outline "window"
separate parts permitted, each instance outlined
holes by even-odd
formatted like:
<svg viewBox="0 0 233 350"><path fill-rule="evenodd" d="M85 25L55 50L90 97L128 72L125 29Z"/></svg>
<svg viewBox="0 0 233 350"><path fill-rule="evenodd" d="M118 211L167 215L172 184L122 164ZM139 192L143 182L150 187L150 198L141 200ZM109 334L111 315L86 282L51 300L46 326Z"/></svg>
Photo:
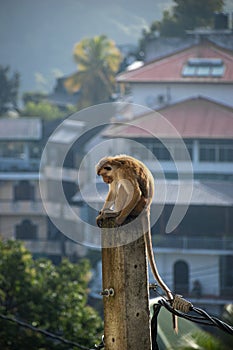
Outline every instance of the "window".
<svg viewBox="0 0 233 350"><path fill-rule="evenodd" d="M174 287L175 293L182 294L188 294L189 292L189 269L188 264L184 261L177 261L174 265Z"/></svg>
<svg viewBox="0 0 233 350"><path fill-rule="evenodd" d="M30 220L23 220L21 224L17 225L16 226L16 239L29 240L33 240L37 239L37 226L33 224L32 224Z"/></svg>
<svg viewBox="0 0 233 350"><path fill-rule="evenodd" d="M32 143L28 146L30 146L29 149L29 153L30 159L40 159L41 155L41 149L39 145L35 143Z"/></svg>
<svg viewBox="0 0 233 350"><path fill-rule="evenodd" d="M0 142L0 157L5 158L10 158L23 159L25 158L25 154L24 145L22 142L15 142L11 141L13 142Z"/></svg>
<svg viewBox="0 0 233 350"><path fill-rule="evenodd" d="M226 140L217 140L209 141L205 140L207 141L200 141L199 148L199 160L202 162L232 162L233 160L233 142Z"/></svg>
<svg viewBox="0 0 233 350"><path fill-rule="evenodd" d="M221 256L220 259L220 276L221 290L221 294L224 296L231 297L233 292L233 272L232 268L233 260L233 256L231 255L227 255L225 256Z"/></svg>
<svg viewBox="0 0 233 350"><path fill-rule="evenodd" d="M143 144L144 144L146 148L152 152L156 157L158 160L165 161L171 161L173 157L176 161L186 161L188 156L187 151L189 155L192 160L193 150L193 142L188 140L184 141L185 145L181 142L174 140L164 140L163 142L159 140L144 140Z"/></svg>
<svg viewBox="0 0 233 350"><path fill-rule="evenodd" d="M190 58L183 67L182 74L185 77L194 77L192 76L201 77L219 77L223 76L225 69L224 64L222 60L217 58Z"/></svg>
<svg viewBox="0 0 233 350"><path fill-rule="evenodd" d="M21 180L14 188L14 199L15 201L26 200L34 200L35 198L35 190L34 186L30 184L30 182L26 180Z"/></svg>

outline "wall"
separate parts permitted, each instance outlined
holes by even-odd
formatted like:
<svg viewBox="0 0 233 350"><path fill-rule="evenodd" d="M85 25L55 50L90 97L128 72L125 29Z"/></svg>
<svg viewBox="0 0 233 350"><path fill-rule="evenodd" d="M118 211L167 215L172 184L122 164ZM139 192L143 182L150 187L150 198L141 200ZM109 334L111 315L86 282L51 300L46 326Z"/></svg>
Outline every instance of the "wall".
<svg viewBox="0 0 233 350"><path fill-rule="evenodd" d="M190 252L165 253L159 252L155 250L155 255L159 271L162 277L163 276L166 283L173 289L174 280L173 277L173 269L175 262L180 260L184 261L188 264L189 268L189 274L190 278L189 289L191 293L191 291L194 281L198 279L202 286L202 290L203 294L208 295L213 295L217 296L220 295L219 274L219 257L214 255L209 255L206 253L194 254Z"/></svg>
<svg viewBox="0 0 233 350"><path fill-rule="evenodd" d="M132 92L132 100L131 102L146 106L150 108L154 107L152 101L155 96L155 108L159 107L157 99L159 95L163 95L166 102L168 98L170 104L196 96L203 96L212 100L215 100L220 103L228 105L233 107L232 92L231 85L218 83L219 84L199 83L194 84L172 83L159 83L155 84L151 83L152 84L131 84Z"/></svg>

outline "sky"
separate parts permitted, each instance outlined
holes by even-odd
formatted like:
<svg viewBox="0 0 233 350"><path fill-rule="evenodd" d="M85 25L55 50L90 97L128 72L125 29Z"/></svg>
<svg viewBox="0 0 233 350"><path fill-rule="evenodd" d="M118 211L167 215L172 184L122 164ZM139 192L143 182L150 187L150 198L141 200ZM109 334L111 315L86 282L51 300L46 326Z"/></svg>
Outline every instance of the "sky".
<svg viewBox="0 0 233 350"><path fill-rule="evenodd" d="M137 44L143 29L148 27L155 20L161 19L163 11L175 4L172 0L52 0L0 0L0 65L9 65L12 72L18 71L21 76L20 92L31 91L38 91L51 92L55 85L57 77L73 73L76 69L72 54L74 45L85 37L92 37L96 35L105 34L117 44ZM225 0L227 4L227 10L233 11L233 0Z"/></svg>
<svg viewBox="0 0 233 350"><path fill-rule="evenodd" d="M147 28L154 20L161 19L163 10L172 5L172 0L113 0L41 0L0 0L0 65L10 65L11 72L18 71L21 76L21 92L28 91L41 91L50 92L54 86L56 77L72 73L77 69L72 56L74 45L85 37L92 37L96 35L105 34L117 44L137 44L143 28Z"/></svg>

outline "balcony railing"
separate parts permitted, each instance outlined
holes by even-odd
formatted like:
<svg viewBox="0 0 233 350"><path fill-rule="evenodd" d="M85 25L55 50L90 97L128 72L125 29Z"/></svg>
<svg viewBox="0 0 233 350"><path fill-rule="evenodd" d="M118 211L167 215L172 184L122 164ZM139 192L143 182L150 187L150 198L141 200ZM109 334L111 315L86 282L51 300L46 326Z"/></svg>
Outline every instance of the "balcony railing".
<svg viewBox="0 0 233 350"><path fill-rule="evenodd" d="M176 235L168 237L158 236L154 235L153 238L153 244L155 248L179 249L186 250L218 250L233 251L233 235L232 239L223 237L224 238L214 238L205 236L201 237L186 237L188 236L177 237Z"/></svg>
<svg viewBox="0 0 233 350"><path fill-rule="evenodd" d="M11 215L28 214L36 214L38 215L45 214L45 211L43 205L41 201L30 201L32 200L26 201L14 201L2 200L4 201L0 201L0 215L11 214Z"/></svg>
<svg viewBox="0 0 233 350"><path fill-rule="evenodd" d="M83 256L86 252L86 248L83 246L77 244L69 240L66 241L58 240L34 239L36 240L22 240L27 249L33 254L52 255L62 255L64 254L68 256L77 255Z"/></svg>

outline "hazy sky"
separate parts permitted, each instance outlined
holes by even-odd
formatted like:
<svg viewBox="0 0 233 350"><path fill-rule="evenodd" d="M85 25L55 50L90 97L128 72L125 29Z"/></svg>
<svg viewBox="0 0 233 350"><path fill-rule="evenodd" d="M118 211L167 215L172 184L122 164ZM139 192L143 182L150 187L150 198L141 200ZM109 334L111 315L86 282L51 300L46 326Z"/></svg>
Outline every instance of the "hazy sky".
<svg viewBox="0 0 233 350"><path fill-rule="evenodd" d="M115 40L117 44L136 43L140 37L142 29L150 25L153 20L161 18L163 10L171 4L173 0L118 0L112 1L106 0L0 0L0 64L4 65L8 64L13 70L17 70L21 75L21 91L28 90L43 89L49 91L54 85L56 76L73 72L76 68L72 56L73 46L84 37L90 37L101 34L105 34L110 38Z"/></svg>
<svg viewBox="0 0 233 350"><path fill-rule="evenodd" d="M110 38L115 40L117 44L136 44L141 35L141 30L151 24L153 20L161 19L163 10L175 3L171 0L55 0L0 0L0 65L10 65L13 71L17 70L21 75L21 91L40 90L50 91L55 83L55 77L72 73L76 68L72 55L74 44L78 42L84 37L90 37L101 34L105 34ZM233 0L226 0L228 9L233 10Z"/></svg>

